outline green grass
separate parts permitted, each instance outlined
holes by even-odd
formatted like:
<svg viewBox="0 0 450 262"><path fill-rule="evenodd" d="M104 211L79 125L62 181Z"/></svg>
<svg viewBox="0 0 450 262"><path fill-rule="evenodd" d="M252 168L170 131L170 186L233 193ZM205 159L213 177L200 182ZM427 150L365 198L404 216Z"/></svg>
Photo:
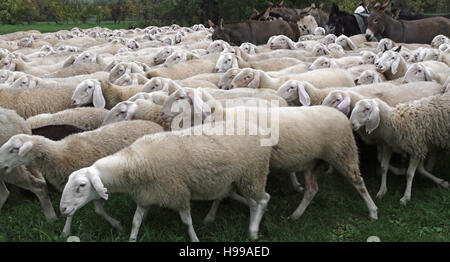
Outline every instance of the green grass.
<svg viewBox="0 0 450 262"><path fill-rule="evenodd" d="M450 241L450 190L441 188L419 175L414 178L412 199L406 207L399 204L405 185L405 176L388 175L388 192L382 201L374 199L380 182L376 164L369 160L374 157L372 150L365 149L360 153L363 164L361 169L368 189L379 209L379 221L369 221L366 207L356 190L339 174L320 174L318 178L319 191L302 217L295 221L287 219L301 201L302 195L292 190L287 176L275 174L269 176L267 190L272 196L260 227L260 241L330 241L334 242L351 241L365 241L371 235L379 236L382 241ZM10 198L3 208L0 215L0 241L66 241L59 236L65 221L60 215L57 222L51 224L46 222L37 199L33 196L24 196L19 190L13 188ZM101 218L94 213L92 202L75 214L72 226L72 235L79 236L82 242L95 241L127 241L131 228L131 222L136 206L134 202L129 196L122 194L112 194L105 205L106 211L121 222L124 227L122 232L115 231ZM207 214L211 202L192 202L192 215L195 229L200 241L249 241L247 234L249 215L248 208L232 200L225 200L219 210L217 220L210 224L203 224L202 219ZM171 210L155 206L150 208L149 215L142 225L138 237L138 241L189 241L188 234L177 213ZM450 181L449 162L449 154L441 157L435 172L440 177ZM58 210L60 194L51 189L51 196L55 210Z"/></svg>
<svg viewBox="0 0 450 262"><path fill-rule="evenodd" d="M72 23L64 24L57 24L54 22L37 22L33 24L15 25L4 24L0 24L0 34L6 34L15 32L20 31L37 30L42 33L51 32L55 32L61 30L69 30L75 27L78 27L82 29L92 28L97 26L110 28L111 29L127 29L130 23L129 21L121 22L120 24L116 24L112 21L104 21L99 24L95 23L95 21L89 21L85 24L80 23L76 24Z"/></svg>

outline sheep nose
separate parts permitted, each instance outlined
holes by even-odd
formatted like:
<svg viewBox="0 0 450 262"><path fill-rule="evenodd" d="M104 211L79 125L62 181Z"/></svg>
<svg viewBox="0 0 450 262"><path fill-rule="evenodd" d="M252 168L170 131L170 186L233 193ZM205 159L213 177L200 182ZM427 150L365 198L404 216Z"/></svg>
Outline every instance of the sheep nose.
<svg viewBox="0 0 450 262"><path fill-rule="evenodd" d="M371 36L367 34L366 33L365 37L368 42L371 38Z"/></svg>
<svg viewBox="0 0 450 262"><path fill-rule="evenodd" d="M160 116L163 117L165 115L164 112L160 112Z"/></svg>
<svg viewBox="0 0 450 262"><path fill-rule="evenodd" d="M68 209L65 207L61 207L60 209L61 213L63 213Z"/></svg>

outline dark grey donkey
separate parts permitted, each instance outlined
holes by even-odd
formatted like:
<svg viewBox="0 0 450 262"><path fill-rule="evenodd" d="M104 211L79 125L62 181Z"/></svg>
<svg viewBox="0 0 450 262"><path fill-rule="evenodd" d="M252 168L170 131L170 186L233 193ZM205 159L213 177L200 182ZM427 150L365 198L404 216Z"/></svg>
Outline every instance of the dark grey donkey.
<svg viewBox="0 0 450 262"><path fill-rule="evenodd" d="M435 36L441 34L450 37L450 19L442 17L435 17L409 21L405 20L396 20L387 14L385 14L385 10L392 0L390 0L381 6L378 2L375 6L368 19L368 27L366 31L366 39L371 40L375 35L379 34L384 38L389 38L398 43L420 43L429 44Z"/></svg>

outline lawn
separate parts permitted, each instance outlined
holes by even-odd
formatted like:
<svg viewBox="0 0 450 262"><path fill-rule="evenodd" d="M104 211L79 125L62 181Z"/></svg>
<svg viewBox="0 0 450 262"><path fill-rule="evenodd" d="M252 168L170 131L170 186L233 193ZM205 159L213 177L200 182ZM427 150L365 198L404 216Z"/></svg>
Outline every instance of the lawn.
<svg viewBox="0 0 450 262"><path fill-rule="evenodd" d="M379 221L369 221L366 207L356 190L338 174L320 174L318 178L319 191L302 217L295 221L287 219L300 202L302 195L293 191L290 186L288 176L279 174L270 174L266 191L272 196L260 227L260 241L337 241L365 241L370 236L377 236L383 241L450 241L450 191L439 187L430 181L419 175L414 178L412 199L406 207L399 204L405 185L405 176L388 175L388 192L383 200L374 199L379 209ZM45 221L38 200L33 196L22 192L10 186L12 192L0 215L0 241L66 241L59 236L65 221L60 215L57 222L50 224ZM79 236L82 242L95 241L128 241L132 219L136 205L128 195L113 194L105 205L106 211L121 222L124 227L122 232L115 231L101 218L94 213L92 202L75 214L72 226L72 235ZM193 223L200 241L249 241L247 233L249 214L248 208L232 200L225 200L219 211L217 220L210 224L203 224L202 219L207 214L211 202L192 202ZM142 224L137 241L189 241L186 228L175 211L154 206L150 209L148 217ZM376 164L371 160L375 158L372 148L363 148L360 153L363 164L361 170L371 196L375 198L380 181ZM435 174L450 181L449 162L449 154L440 157ZM60 194L51 189L53 205L58 214Z"/></svg>
<svg viewBox="0 0 450 262"><path fill-rule="evenodd" d="M0 24L0 34L6 34L19 31L37 30L42 33L59 31L60 30L69 30L74 27L78 27L82 29L90 28L98 26L102 27L106 27L112 29L127 29L130 23L129 21L121 22L120 24L116 24L112 21L104 21L99 24L95 23L95 21L89 21L85 24L80 23L76 24L70 22L66 24L57 24L54 22L38 22L31 24L18 25Z"/></svg>

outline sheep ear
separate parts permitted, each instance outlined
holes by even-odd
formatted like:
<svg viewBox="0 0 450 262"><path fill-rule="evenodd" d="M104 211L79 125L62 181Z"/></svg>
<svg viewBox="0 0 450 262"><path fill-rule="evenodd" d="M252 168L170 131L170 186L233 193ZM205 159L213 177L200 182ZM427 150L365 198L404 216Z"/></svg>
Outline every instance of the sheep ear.
<svg viewBox="0 0 450 262"><path fill-rule="evenodd" d="M18 155L19 157L23 157L31 150L33 146L33 142L32 141L28 141L24 143L19 149Z"/></svg>
<svg viewBox="0 0 450 262"><path fill-rule="evenodd" d="M297 47L294 42L290 39L288 37L288 41L287 42L290 49L293 50L297 49Z"/></svg>
<svg viewBox="0 0 450 262"><path fill-rule="evenodd" d="M350 111L351 100L350 95L345 92L341 93L343 94L344 98L342 102L337 106L337 109L344 113L346 115L348 115Z"/></svg>
<svg viewBox="0 0 450 262"><path fill-rule="evenodd" d="M311 104L311 100L309 95L306 91L304 85L301 85L297 88L299 100L302 105L305 106L310 106Z"/></svg>
<svg viewBox="0 0 450 262"><path fill-rule="evenodd" d="M368 120L365 126L366 132L368 134L370 134L379 126L380 120L379 108L378 108L377 104L373 103L372 102L372 107L373 107Z"/></svg>
<svg viewBox="0 0 450 262"><path fill-rule="evenodd" d="M12 84L14 81L14 75L11 73L8 78L5 82L5 84Z"/></svg>
<svg viewBox="0 0 450 262"><path fill-rule="evenodd" d="M233 56L233 59L232 68L239 68L238 60L237 56Z"/></svg>
<svg viewBox="0 0 450 262"><path fill-rule="evenodd" d="M223 20L224 22L223 18L221 18L219 26L219 29L223 30L224 29L223 24Z"/></svg>
<svg viewBox="0 0 450 262"><path fill-rule="evenodd" d="M93 101L94 107L99 108L105 108L106 101L102 93L102 90L100 82L96 82L94 87L93 96Z"/></svg>
<svg viewBox="0 0 450 262"><path fill-rule="evenodd" d="M429 68L425 67L424 68L425 81L433 81L432 73L430 69L429 71Z"/></svg>
<svg viewBox="0 0 450 262"><path fill-rule="evenodd" d="M374 77L374 83L378 83L382 82L380 76L377 74L375 74Z"/></svg>
<svg viewBox="0 0 450 262"><path fill-rule="evenodd" d="M63 68L67 67L73 64L76 58L76 56L75 55L71 55L70 57L66 59L63 65Z"/></svg>
<svg viewBox="0 0 450 262"><path fill-rule="evenodd" d="M397 57L392 64L391 67L392 74L396 75L394 74L396 74L400 63L401 57L400 53L399 55L398 53Z"/></svg>
<svg viewBox="0 0 450 262"><path fill-rule="evenodd" d="M347 40L346 38L347 44L351 50L355 50L357 49L355 45L351 39L347 38Z"/></svg>
<svg viewBox="0 0 450 262"><path fill-rule="evenodd" d="M108 197L107 190L104 186L101 180L98 175L98 174L95 173L95 174L91 172L89 176L89 179L92 185L100 197L107 201Z"/></svg>
<svg viewBox="0 0 450 262"><path fill-rule="evenodd" d="M29 88L35 88L38 84L38 80L36 78L32 78L30 81Z"/></svg>
<svg viewBox="0 0 450 262"><path fill-rule="evenodd" d="M338 67L337 63L333 60L330 60L330 68L338 68Z"/></svg>
<svg viewBox="0 0 450 262"><path fill-rule="evenodd" d="M249 87L247 88L252 88L256 89L259 88L260 84L260 73L256 71L253 72L254 76L253 80L247 85Z"/></svg>
<svg viewBox="0 0 450 262"><path fill-rule="evenodd" d="M194 114L196 114L199 112L203 113L202 114L202 121L203 121L208 118L211 114L211 109L209 105L201 99L201 98L197 91L191 90L187 91L186 92L187 96L190 97L194 110Z"/></svg>
<svg viewBox="0 0 450 262"><path fill-rule="evenodd" d="M128 106L127 111L127 113L125 119L126 120L128 121L132 119L135 114L136 111L138 107L136 103L132 103Z"/></svg>

